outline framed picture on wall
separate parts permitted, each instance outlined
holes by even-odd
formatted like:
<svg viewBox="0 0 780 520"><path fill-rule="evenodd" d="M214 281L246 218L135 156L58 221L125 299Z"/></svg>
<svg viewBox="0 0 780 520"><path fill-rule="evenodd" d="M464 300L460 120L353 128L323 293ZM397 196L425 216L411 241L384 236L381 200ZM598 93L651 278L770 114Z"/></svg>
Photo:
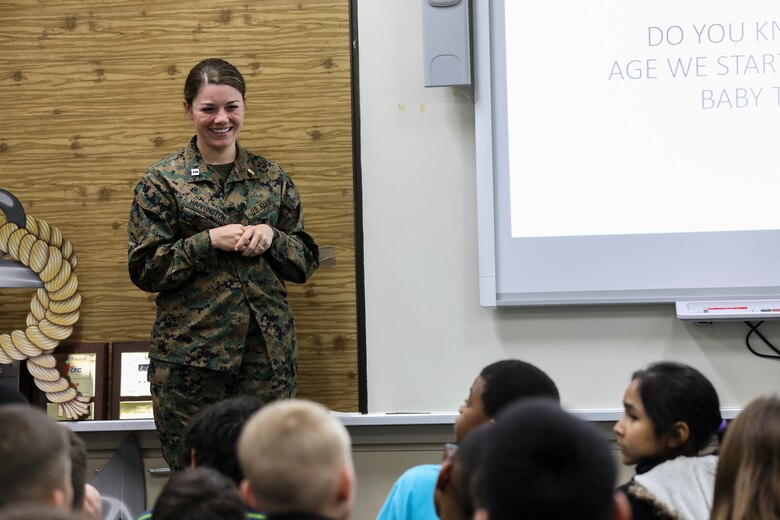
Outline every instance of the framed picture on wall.
<svg viewBox="0 0 780 520"><path fill-rule="evenodd" d="M56 368L82 396L90 398L88 415L78 420L101 420L106 419L107 373L108 343L91 343L77 344L61 343L52 354L56 361ZM20 390L27 395L32 405L45 409L48 415L56 420L71 420L64 416L59 416L57 404L49 401L45 393L36 386L32 376L25 367L20 372Z"/></svg>
<svg viewBox="0 0 780 520"><path fill-rule="evenodd" d="M149 419L153 418L150 386L147 380L147 375L149 364L149 342L125 342L123 343L113 343L112 354L112 364L113 380L111 414L111 418L116 420L135 419Z"/></svg>

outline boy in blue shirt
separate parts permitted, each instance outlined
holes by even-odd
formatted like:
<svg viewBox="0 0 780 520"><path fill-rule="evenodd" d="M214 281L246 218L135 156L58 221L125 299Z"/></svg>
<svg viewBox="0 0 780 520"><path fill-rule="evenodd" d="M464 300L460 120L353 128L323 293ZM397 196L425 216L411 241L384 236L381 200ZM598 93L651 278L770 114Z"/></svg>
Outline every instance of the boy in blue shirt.
<svg viewBox="0 0 780 520"><path fill-rule="evenodd" d="M471 431L480 425L492 422L497 413L505 407L518 399L532 397L549 397L559 402L560 398L557 386L547 374L532 364L519 360L509 359L493 363L485 367L473 382L468 398L459 409L459 416L454 423L455 443L459 442ZM414 467L402 474L394 485L377 517L377 520L438 520L434 504L434 491L441 466L428 464Z"/></svg>

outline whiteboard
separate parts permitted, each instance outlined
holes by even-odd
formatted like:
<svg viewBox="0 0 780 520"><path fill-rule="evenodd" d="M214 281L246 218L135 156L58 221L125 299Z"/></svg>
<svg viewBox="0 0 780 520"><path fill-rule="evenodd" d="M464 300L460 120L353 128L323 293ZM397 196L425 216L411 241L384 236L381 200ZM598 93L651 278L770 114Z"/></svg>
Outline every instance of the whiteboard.
<svg viewBox="0 0 780 520"><path fill-rule="evenodd" d="M479 233L480 301L483 306L664 302L703 299L751 299L780 297L780 217L775 200L780 187L774 140L780 105L780 18L773 18L777 5L766 0L673 2L668 0L625 3L618 0L588 3L571 0L541 3L495 0L474 3L475 85Z"/></svg>

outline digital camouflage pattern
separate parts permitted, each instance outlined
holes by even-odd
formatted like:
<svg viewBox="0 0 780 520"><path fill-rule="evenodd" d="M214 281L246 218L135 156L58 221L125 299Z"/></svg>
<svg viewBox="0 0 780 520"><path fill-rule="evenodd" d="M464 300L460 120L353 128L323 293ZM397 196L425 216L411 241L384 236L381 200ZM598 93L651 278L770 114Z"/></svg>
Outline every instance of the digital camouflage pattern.
<svg viewBox="0 0 780 520"><path fill-rule="evenodd" d="M181 434L188 419L203 406L234 395L256 395L268 401L296 395L297 351L294 321L286 299L285 281L304 283L319 265L319 250L314 240L304 229L300 196L293 183L278 165L237 146L237 159L223 189L217 173L211 171L198 152L195 137L188 146L151 165L136 187L128 227L128 266L132 282L147 292L156 292L157 317L151 334L149 375L156 423L165 457L173 470L182 470ZM274 231L273 243L262 255L244 258L240 253L213 249L208 230L228 224L269 225Z"/></svg>
<svg viewBox="0 0 780 520"><path fill-rule="evenodd" d="M252 325L250 330L242 362L242 370L236 374L151 360L148 375L155 408L155 423L159 434L164 457L174 471L185 470L186 460L184 451L183 432L188 422L198 411L215 402L240 395L248 395L258 397L266 403L280 399L295 397L296 391L297 362L291 350L283 364L275 369L271 369L267 354L256 326Z"/></svg>
<svg viewBox="0 0 780 520"><path fill-rule="evenodd" d="M194 137L188 147L169 155L150 167L136 187L128 227L128 262L131 281L144 291L157 292L157 317L152 332L150 359L237 373L250 321L253 317L259 325L273 367L282 364L290 351L295 352L296 338L293 318L286 300L285 280L303 283L319 266L319 252L315 241L304 229L300 196L292 181L278 165L239 147L234 167L223 189L200 155ZM212 247L207 230L232 223L248 225L267 224L275 230L272 245L260 256L244 257L239 253L217 250Z"/></svg>

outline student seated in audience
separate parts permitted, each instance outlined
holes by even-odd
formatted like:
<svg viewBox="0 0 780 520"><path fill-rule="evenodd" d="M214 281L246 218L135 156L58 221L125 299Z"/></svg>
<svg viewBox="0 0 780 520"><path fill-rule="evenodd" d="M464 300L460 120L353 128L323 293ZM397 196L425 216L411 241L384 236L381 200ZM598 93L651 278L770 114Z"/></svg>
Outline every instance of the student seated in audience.
<svg viewBox="0 0 780 520"><path fill-rule="evenodd" d="M242 429L248 419L264 405L264 401L258 397L240 396L223 400L203 408L189 421L183 433L184 458L188 467L211 467L232 479L238 487L244 477L237 458L237 442Z"/></svg>
<svg viewBox="0 0 780 520"><path fill-rule="evenodd" d="M477 427L468 434L459 445L448 444L446 451L447 455L441 467L434 493L434 502L437 515L442 520L471 520L476 510L477 491L480 479L479 467L486 437L494 423L488 423Z"/></svg>
<svg viewBox="0 0 780 520"><path fill-rule="evenodd" d="M321 405L306 400L290 399L267 405L248 421L240 437L238 448L239 459L245 475L241 488L245 501L251 506L266 512L268 520L342 520L348 518L353 508L355 488L355 476L351 453L351 441L346 428Z"/></svg>
<svg viewBox="0 0 780 520"><path fill-rule="evenodd" d="M93 486L86 482L88 468L86 444L78 434L69 429L66 429L69 437L71 456L71 480L73 488L73 496L72 507L74 511L81 513L84 518L88 520L100 520L102 517L102 500L99 491Z"/></svg>
<svg viewBox="0 0 780 520"><path fill-rule="evenodd" d="M559 520L581 519L592 520L628 520L630 512L626 498L615 492L616 465L606 439L595 427L566 412L549 400L531 399L515 403L499 414L484 443L481 469L480 506L474 518L478 520Z"/></svg>
<svg viewBox="0 0 780 520"><path fill-rule="evenodd" d="M70 446L67 433L64 427L57 424L42 411L27 405L2 405L0 409L0 459L2 463L0 474L0 508L19 503L26 502L42 503L69 510L72 504L73 490L71 480L71 465Z"/></svg>
<svg viewBox="0 0 780 520"><path fill-rule="evenodd" d="M86 517L75 511L41 503L23 503L13 505L0 509L0 520L84 520Z"/></svg>
<svg viewBox="0 0 780 520"><path fill-rule="evenodd" d="M197 467L173 474L162 490L155 504L152 520L245 520L245 507L240 492L233 481L213 468L205 467Z"/></svg>
<svg viewBox="0 0 780 520"><path fill-rule="evenodd" d="M634 373L624 395L624 414L614 427L623 463L636 466L636 475L627 483L618 488L630 499L634 520L655 519L671 519L708 520L712 504L717 456L702 454L715 435L721 433L726 424L721 417L718 395L709 380L695 369L685 364L670 362L658 362Z"/></svg>
<svg viewBox="0 0 780 520"><path fill-rule="evenodd" d="M511 359L495 362L485 367L473 382L468 398L459 410L460 414L454 424L455 442L459 444L469 432L478 426L490 422L501 409L517 399L532 397L549 397L559 402L558 389L550 377L540 369L529 363L520 360ZM394 485L378 515L376 520L434 520L438 518L434 507L433 496L441 465L428 464L413 467L400 476Z"/></svg>
<svg viewBox="0 0 780 520"><path fill-rule="evenodd" d="M264 400L251 396L239 396L222 400L205 407L193 416L184 429L182 440L184 451L183 458L189 468L208 467L216 470L233 480L237 488L243 479L243 473L238 462L237 449L238 438L247 420L264 405ZM246 519L263 520L265 515L247 508ZM138 520L147 520L152 518L152 510L141 515Z"/></svg>
<svg viewBox="0 0 780 520"><path fill-rule="evenodd" d="M780 520L780 395L759 397L751 402L728 427L720 452L716 475L713 505L710 520Z"/></svg>

